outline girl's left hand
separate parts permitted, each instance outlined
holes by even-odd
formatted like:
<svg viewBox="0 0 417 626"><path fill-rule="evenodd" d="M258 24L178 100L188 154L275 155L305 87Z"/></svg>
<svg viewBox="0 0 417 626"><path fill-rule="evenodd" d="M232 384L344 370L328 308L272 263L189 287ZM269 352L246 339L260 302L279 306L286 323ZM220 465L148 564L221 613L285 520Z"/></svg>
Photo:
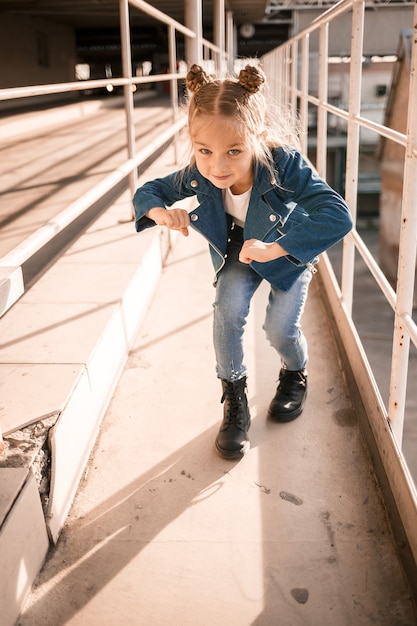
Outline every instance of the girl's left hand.
<svg viewBox="0 0 417 626"><path fill-rule="evenodd" d="M268 243L255 239L251 239L244 242L239 255L239 260L243 263L248 264L252 261L263 262L267 262L281 257L287 255L287 253L277 242Z"/></svg>

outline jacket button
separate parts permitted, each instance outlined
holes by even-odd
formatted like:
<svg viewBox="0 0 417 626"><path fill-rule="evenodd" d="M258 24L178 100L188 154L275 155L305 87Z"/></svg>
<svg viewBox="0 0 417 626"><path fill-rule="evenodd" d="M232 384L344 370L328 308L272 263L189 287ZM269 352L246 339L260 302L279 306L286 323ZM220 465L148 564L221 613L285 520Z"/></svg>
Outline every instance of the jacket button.
<svg viewBox="0 0 417 626"><path fill-rule="evenodd" d="M278 218L274 215L272 213L269 217L269 219L271 222L275 222L277 219Z"/></svg>
<svg viewBox="0 0 417 626"><path fill-rule="evenodd" d="M196 188L198 185L198 181L196 180L192 180L190 184L192 186L190 187Z"/></svg>
<svg viewBox="0 0 417 626"><path fill-rule="evenodd" d="M193 221L194 222L198 220L198 215L196 214L191 214L191 219L190 217L191 221Z"/></svg>

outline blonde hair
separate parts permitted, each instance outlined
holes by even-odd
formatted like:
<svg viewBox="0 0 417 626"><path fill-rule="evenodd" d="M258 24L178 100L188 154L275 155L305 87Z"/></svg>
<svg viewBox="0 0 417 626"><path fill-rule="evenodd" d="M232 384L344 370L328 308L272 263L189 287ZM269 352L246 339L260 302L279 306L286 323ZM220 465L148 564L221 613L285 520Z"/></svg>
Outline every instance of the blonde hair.
<svg viewBox="0 0 417 626"><path fill-rule="evenodd" d="M188 131L192 138L199 121L202 117L219 115L233 118L234 123L238 124L246 141L254 156L255 163L261 163L265 165L272 171L273 165L271 148L278 147L286 148L290 146L298 147L298 141L296 124L289 121L288 115L279 115L273 118L271 105L266 100L264 95L265 81L265 75L259 67L247 65L240 71L238 78L214 78L208 75L203 68L198 65L193 65L187 73L186 85L191 94L188 103Z"/></svg>

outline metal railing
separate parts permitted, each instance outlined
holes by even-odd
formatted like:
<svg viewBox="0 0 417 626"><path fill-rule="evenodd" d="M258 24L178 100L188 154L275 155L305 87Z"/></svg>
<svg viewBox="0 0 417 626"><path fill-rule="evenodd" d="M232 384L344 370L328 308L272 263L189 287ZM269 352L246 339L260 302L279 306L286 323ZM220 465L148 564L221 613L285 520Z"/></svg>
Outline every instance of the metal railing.
<svg viewBox="0 0 417 626"><path fill-rule="evenodd" d="M10 309L28 289L24 279L23 265L27 262L82 215L87 213L94 204L103 199L124 181L128 180L132 195L136 188L138 168L169 141L175 139L186 122L185 116L179 115L178 100L178 80L185 78L185 74L177 73L176 38L177 31L188 38L196 38L194 32L142 0L119 0L123 77L111 79L112 86L123 86L126 123L126 137L127 159L88 192L43 225L0 259L1 280L0 285L0 316ZM129 5L157 19L168 26L168 43L169 73L149 76L133 76L131 60L130 25ZM136 154L135 136L133 86L153 83L170 80L170 92L172 115L172 124L146 147ZM0 101L5 101L24 98L105 88L109 84L109 79L100 79L0 89ZM223 50L202 37L200 43L204 59L214 58L216 64L220 63L225 54ZM2 432L0 423L0 451L2 447Z"/></svg>
<svg viewBox="0 0 417 626"><path fill-rule="evenodd" d="M184 116L179 114L178 101L178 80L185 78L185 74L177 71L176 32L180 33L191 40L197 36L194 32L149 4L143 0L119 0L123 78L111 78L112 86L123 86L126 123L126 137L127 159L116 170L83 196L37 230L0 259L0 267L7 280L0 284L0 296L3 287L5 297L0 299L2 303L0 315L4 314L25 292L26 288L22 266L44 246L70 225L96 202L107 195L124 180L128 179L132 197L137 185L137 173L139 166L168 141L176 137L186 121ZM129 6L141 11L168 26L168 43L169 73L135 77L132 73ZM133 86L154 83L169 80L172 115L172 126L137 154L135 142L134 107ZM89 90L98 90L106 87L110 81L106 79L82 80L52 84L0 89L0 101L4 101L32 97ZM224 57L224 51L202 37L200 42L203 56L207 59L213 56L216 63Z"/></svg>
<svg viewBox="0 0 417 626"><path fill-rule="evenodd" d="M321 176L326 177L328 146L328 114L344 121L346 128L346 147L345 196L356 224L357 216L360 143L360 130L365 129L404 147L403 186L397 278L396 289L393 288L356 228L344 239L340 285L336 278L327 254L323 255L321 274L335 318L340 339L360 394L371 429L415 559L417 561L417 491L402 451L408 372L410 357L410 342L417 348L417 327L413 319L413 301L416 259L417 225L417 4L414 5L413 29L408 102L407 133L402 133L361 116L361 98L364 48L365 0L342 0L311 23L308 27L277 49L263 57L263 66L276 101L299 112L302 125L306 131L302 138L303 150L307 153L309 142L308 118L312 108L317 113L316 150L316 167ZM394 314L389 396L386 405L382 399L383 394L377 383L368 358L352 318L352 307L355 300L355 260L359 254ZM351 34L349 100L347 110L329 102L329 30L334 20L345 14L351 14ZM310 38L313 34L318 42L318 80L315 86L309 74ZM415 379L408 382L415 387Z"/></svg>

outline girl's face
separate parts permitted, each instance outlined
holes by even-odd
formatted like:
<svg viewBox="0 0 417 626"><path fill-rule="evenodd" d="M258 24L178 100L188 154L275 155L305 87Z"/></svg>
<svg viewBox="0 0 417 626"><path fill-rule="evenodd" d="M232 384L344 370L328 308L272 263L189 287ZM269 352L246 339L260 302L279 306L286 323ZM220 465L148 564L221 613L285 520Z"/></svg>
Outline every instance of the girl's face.
<svg viewBox="0 0 417 626"><path fill-rule="evenodd" d="M253 180L253 155L238 124L232 118L208 115L199 117L194 123L194 132L190 133L197 167L200 173L217 187L221 189L231 188L232 193L241 194L251 188Z"/></svg>

